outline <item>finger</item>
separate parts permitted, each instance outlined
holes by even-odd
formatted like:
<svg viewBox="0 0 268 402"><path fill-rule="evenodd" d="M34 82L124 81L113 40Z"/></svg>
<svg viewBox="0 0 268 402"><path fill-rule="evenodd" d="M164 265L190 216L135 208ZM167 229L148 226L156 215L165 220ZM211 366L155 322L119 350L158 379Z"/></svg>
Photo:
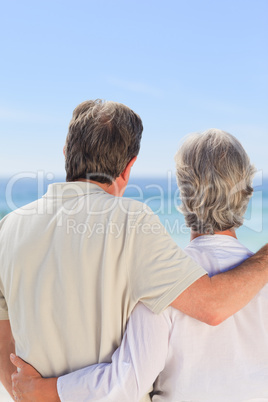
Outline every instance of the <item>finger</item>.
<svg viewBox="0 0 268 402"><path fill-rule="evenodd" d="M17 401L17 393L13 390L12 393L15 401L16 399Z"/></svg>
<svg viewBox="0 0 268 402"><path fill-rule="evenodd" d="M18 374L17 370L16 372L12 373L11 378L12 382L16 382L15 381L18 375Z"/></svg>
<svg viewBox="0 0 268 402"><path fill-rule="evenodd" d="M27 364L20 358L12 353L10 355L10 359L13 365L17 366L16 367L21 369L27 366Z"/></svg>

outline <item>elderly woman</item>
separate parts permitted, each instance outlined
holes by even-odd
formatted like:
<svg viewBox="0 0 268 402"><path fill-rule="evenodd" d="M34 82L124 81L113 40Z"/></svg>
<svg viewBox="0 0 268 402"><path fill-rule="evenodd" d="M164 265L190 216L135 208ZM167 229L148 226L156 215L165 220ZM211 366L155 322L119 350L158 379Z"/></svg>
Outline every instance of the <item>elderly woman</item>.
<svg viewBox="0 0 268 402"><path fill-rule="evenodd" d="M62 401L140 401L154 382L151 396L153 401L207 401L268 401L268 287L266 286L247 306L217 327L211 327L192 318L170 307L159 316L152 314L143 304L138 304L131 316L121 346L114 353L111 364L103 364L91 366L58 379L58 392ZM177 177L182 203L181 210L184 214L187 225L191 228L191 242L184 250L208 271L210 276L233 268L253 254L237 240L235 229L242 225L244 214L253 191L252 184L254 169L243 147L232 135L216 129L212 129L200 134L194 134L187 138L176 155ZM147 395L143 400L149 400Z"/></svg>

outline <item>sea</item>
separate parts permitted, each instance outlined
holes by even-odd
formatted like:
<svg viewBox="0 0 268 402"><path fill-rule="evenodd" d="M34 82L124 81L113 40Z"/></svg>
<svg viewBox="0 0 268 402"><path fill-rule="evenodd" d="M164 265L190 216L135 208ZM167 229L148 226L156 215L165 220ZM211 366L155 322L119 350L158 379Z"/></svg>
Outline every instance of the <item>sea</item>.
<svg viewBox="0 0 268 402"><path fill-rule="evenodd" d="M165 177L132 177L130 180L125 192L124 197L132 198L145 203L158 215L160 220L177 244L183 248L189 243L190 235L190 229L186 226L183 215L177 210L180 204L179 191L177 187L175 175L168 171ZM0 178L0 219L10 212L43 196L47 190L49 184L55 182L65 182L65 177L55 177L53 174L42 171L18 173L7 177ZM246 212L243 226L237 230L237 236L240 242L254 252L263 246L268 241L268 177L265 177L260 170L256 175L253 183L254 191Z"/></svg>

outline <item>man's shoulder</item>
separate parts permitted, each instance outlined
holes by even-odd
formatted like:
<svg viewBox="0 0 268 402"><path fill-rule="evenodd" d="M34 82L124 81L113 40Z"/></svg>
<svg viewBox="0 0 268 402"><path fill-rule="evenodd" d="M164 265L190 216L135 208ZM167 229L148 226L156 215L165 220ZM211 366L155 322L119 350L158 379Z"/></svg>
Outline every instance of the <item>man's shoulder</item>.
<svg viewBox="0 0 268 402"><path fill-rule="evenodd" d="M140 216L151 216L151 215L155 216L154 212L151 209L148 205L140 201L124 197L115 197L116 201L115 202L116 207L123 213L139 217Z"/></svg>
<svg viewBox="0 0 268 402"><path fill-rule="evenodd" d="M38 211L38 205L40 201L39 199L34 201L16 209L10 212L3 217L0 222L0 229L5 223L9 222L9 223L20 220L22 217L32 215L37 213Z"/></svg>

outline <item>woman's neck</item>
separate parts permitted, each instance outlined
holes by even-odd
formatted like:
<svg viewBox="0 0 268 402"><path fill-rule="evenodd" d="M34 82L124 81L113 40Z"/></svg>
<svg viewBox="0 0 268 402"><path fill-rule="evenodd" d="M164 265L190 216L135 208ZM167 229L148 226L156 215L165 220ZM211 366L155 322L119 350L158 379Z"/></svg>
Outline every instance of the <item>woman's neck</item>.
<svg viewBox="0 0 268 402"><path fill-rule="evenodd" d="M230 236L236 238L237 238L236 233L234 229L230 229L228 230L216 232L213 234L222 235ZM207 234L201 234L192 230L191 231L191 236L190 241L194 240L196 238L202 236Z"/></svg>

